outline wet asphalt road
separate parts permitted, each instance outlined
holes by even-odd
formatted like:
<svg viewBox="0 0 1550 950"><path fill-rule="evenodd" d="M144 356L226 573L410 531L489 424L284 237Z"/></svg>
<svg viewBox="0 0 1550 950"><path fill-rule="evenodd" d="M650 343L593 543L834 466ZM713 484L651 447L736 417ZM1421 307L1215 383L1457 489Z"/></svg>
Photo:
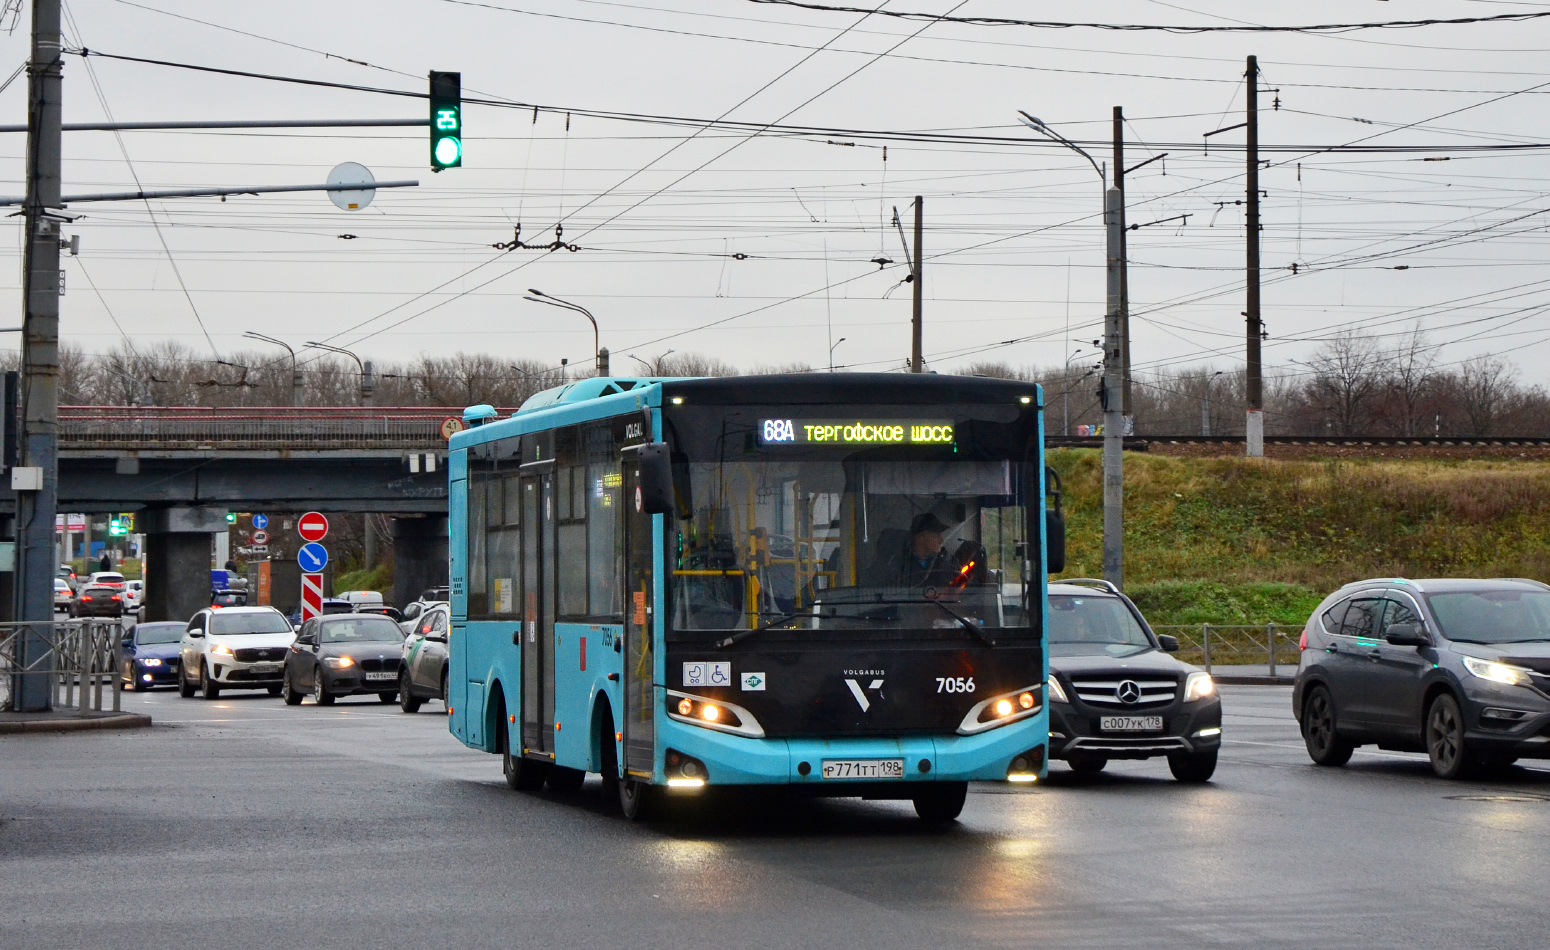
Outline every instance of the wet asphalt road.
<svg viewBox="0 0 1550 950"><path fill-rule="evenodd" d="M1188 788L1171 782L1164 762L1116 763L1103 775L1079 778L1057 763L1048 782L1034 788L976 787L956 828L923 830L907 803L742 801L634 827L606 809L595 778L573 799L513 793L501 781L498 758L466 750L447 735L437 702L411 717L367 699L292 708L262 694L185 701L168 691L125 696L126 709L150 712L157 726L134 732L0 738L0 948L393 946L414 947L1016 947L1544 947L1550 944L1550 762L1513 769L1480 783L1441 783L1418 756L1360 752L1345 770L1313 768L1300 746L1284 688L1228 687L1224 755L1213 784Z"/></svg>

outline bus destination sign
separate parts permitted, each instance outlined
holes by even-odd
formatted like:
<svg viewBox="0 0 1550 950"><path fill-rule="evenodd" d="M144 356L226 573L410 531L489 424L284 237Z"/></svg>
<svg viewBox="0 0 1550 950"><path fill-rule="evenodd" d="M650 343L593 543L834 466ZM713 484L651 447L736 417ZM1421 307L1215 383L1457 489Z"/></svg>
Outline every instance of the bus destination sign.
<svg viewBox="0 0 1550 950"><path fill-rule="evenodd" d="M954 431L952 422L936 420L833 420L763 419L758 422L758 440L760 445L946 445L954 442Z"/></svg>

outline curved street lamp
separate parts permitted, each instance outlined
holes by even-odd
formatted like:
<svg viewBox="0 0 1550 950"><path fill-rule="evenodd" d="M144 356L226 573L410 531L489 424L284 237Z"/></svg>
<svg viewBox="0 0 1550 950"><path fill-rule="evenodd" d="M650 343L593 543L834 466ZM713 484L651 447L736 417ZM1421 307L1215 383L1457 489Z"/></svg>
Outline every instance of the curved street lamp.
<svg viewBox="0 0 1550 950"><path fill-rule="evenodd" d="M292 367L291 392L291 406L301 406L302 380L302 375L298 368L295 350L291 346L280 340L252 331L247 331L242 335L246 338L264 342L279 346L285 349L290 356Z"/></svg>
<svg viewBox="0 0 1550 950"><path fill-rule="evenodd" d="M305 348L315 348L348 356L357 363L360 374L360 404L369 407L372 403L372 364L368 361L363 362L357 355L348 350L319 342L310 341L305 344Z"/></svg>
<svg viewBox="0 0 1550 950"><path fill-rule="evenodd" d="M596 373L600 376L609 375L608 354L600 345L600 333L596 319L590 311L578 304L548 295L537 289L529 288L529 295L524 298L528 301L542 303L578 312L587 317L594 330L594 346Z"/></svg>

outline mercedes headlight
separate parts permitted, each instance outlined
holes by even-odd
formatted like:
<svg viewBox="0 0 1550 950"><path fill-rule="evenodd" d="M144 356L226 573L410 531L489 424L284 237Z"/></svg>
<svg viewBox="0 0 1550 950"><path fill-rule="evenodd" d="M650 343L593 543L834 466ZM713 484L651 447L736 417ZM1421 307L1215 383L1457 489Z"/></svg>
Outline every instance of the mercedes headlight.
<svg viewBox="0 0 1550 950"><path fill-rule="evenodd" d="M1200 671L1190 673L1186 680L1183 701L1187 703L1197 701L1211 697L1216 693L1215 685L1209 673Z"/></svg>
<svg viewBox="0 0 1550 950"><path fill-rule="evenodd" d="M332 669L341 669L348 668L354 665L354 659L348 656L340 656L336 657L327 657L323 658L324 665Z"/></svg>
<svg viewBox="0 0 1550 950"><path fill-rule="evenodd" d="M1475 676L1497 684L1526 686L1531 684L1530 670L1494 661L1465 656L1461 658L1467 671Z"/></svg>
<svg viewBox="0 0 1550 950"><path fill-rule="evenodd" d="M1051 702L1056 702L1068 704L1070 703L1058 680L1052 673L1048 679L1048 695Z"/></svg>

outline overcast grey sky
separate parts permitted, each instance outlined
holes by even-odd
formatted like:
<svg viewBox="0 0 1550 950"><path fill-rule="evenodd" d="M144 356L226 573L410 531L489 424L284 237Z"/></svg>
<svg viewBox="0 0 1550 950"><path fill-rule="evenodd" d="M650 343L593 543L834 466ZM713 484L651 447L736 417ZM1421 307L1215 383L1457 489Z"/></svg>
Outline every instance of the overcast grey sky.
<svg viewBox="0 0 1550 950"><path fill-rule="evenodd" d="M1025 139L1028 145L891 143L836 137L757 136L606 119L468 105L465 167L432 175L424 130L66 134L65 191L322 182L337 162L360 161L382 179L419 178L420 188L380 192L370 209L343 213L319 193L74 206L83 253L68 261L62 336L89 351L171 337L205 356L244 348L241 332L254 329L296 343L320 338L382 360L465 350L580 364L590 358L591 330L582 317L522 301L529 286L592 308L619 372L670 349L710 354L740 365L829 362L862 369L895 369L908 354L910 298L893 208L909 223L912 195L926 196L926 358L943 373L981 359L1054 366L1095 336L1102 311L1103 257L1098 177L1079 156L1040 140L1013 120L1023 108L1078 140L1107 140L1111 107L1126 108L1129 165L1168 151L1128 181L1131 223L1190 216L1130 234L1133 360L1137 368L1242 362L1243 155L1203 145L1203 133L1242 121L1244 55L1260 56L1262 89L1266 362L1290 368L1341 327L1395 335L1421 326L1445 363L1487 352L1508 354L1534 383L1550 379L1544 152L1447 152L1442 147L1550 141L1550 20L1322 35L1175 34L923 23L726 0L378 0L372 3L66 0L68 42L109 53L419 92L429 69L461 70L466 95L592 110L881 130L948 130ZM66 120L420 116L424 100L324 89L73 55L65 63ZM1263 15L1279 25L1550 11L1550 4L1457 0L1278 4L968 0L957 13L1119 23L1225 24ZM520 220L524 241L552 241L557 221L581 251L497 251ZM1439 149L1401 154L1316 153L1317 147L1364 140ZM6 192L22 193L24 135L0 144ZM26 58L29 3L16 31L0 38L5 76ZM19 225L9 268L0 321L19 323ZM7 122L25 121L25 75L0 94ZM946 12L959 0L889 0L886 10ZM1210 140L1241 144L1241 129Z"/></svg>

